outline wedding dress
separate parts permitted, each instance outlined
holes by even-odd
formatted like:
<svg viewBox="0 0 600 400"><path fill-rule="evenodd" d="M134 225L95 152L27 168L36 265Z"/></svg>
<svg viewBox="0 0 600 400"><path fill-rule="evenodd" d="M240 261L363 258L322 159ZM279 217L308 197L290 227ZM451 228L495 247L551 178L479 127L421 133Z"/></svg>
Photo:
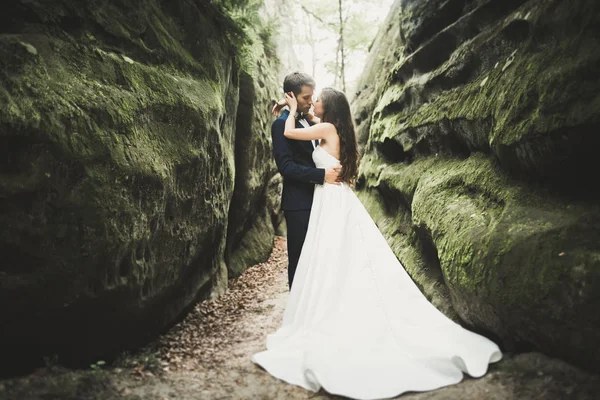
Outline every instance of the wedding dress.
<svg viewBox="0 0 600 400"><path fill-rule="evenodd" d="M339 185L316 185L308 230L280 328L267 338L267 350L254 355L252 360L278 379L317 392L322 386L327 392L357 399L377 399L393 397L408 391L426 391L457 383L462 380L464 372L475 378L485 374L489 363L499 361L502 356L496 344L484 337L469 331L449 319L429 303L399 262L368 213L349 186ZM339 161L322 147L317 146L312 155L317 168L327 168L339 165Z"/></svg>

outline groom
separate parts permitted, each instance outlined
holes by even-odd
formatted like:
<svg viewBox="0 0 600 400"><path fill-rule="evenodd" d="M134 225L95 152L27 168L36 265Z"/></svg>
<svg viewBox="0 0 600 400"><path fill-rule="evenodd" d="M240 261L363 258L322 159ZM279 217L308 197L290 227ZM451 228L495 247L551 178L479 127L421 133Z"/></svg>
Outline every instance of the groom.
<svg viewBox="0 0 600 400"><path fill-rule="evenodd" d="M288 139L284 136L285 122L289 114L287 109L272 125L273 154L279 171L283 177L282 207L286 221L287 227L288 271L288 283L291 291L293 279L307 231L312 203L315 184L332 183L337 183L339 172L334 169L317 169L312 159L312 152L319 143L315 141L301 141ZM283 85L284 93L294 92L298 103L298 114L296 118L296 128L306 128L311 126L304 116L311 108L315 82L311 76L298 72L286 75Z"/></svg>

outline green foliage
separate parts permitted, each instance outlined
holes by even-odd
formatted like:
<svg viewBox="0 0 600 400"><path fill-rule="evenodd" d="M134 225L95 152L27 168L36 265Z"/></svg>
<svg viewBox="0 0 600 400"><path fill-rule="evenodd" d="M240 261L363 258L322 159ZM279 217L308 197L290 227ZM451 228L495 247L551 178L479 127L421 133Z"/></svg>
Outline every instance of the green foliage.
<svg viewBox="0 0 600 400"><path fill-rule="evenodd" d="M270 20L268 21L263 21L262 25L259 27L258 36L262 43L266 55L274 57L276 56L276 49L274 45L274 37L279 28L279 22L274 20Z"/></svg>
<svg viewBox="0 0 600 400"><path fill-rule="evenodd" d="M249 26L255 26L261 24L261 18L259 12L262 2L261 0L243 0L239 1L225 0L213 0L213 4L222 10L239 26L244 29Z"/></svg>
<svg viewBox="0 0 600 400"><path fill-rule="evenodd" d="M339 78L341 74L342 64L341 52L338 46L340 38L340 23L343 25L343 51L344 73L349 93L351 93L356 72L352 72L358 60L364 59L369 51L369 47L376 35L381 19L381 13L373 10L378 9L388 9L390 0L356 0L352 1L342 0L341 5L342 22L340 22L339 1L331 2L325 2L318 0L306 0L301 6L306 18L311 21L311 28L310 33L307 32L307 41L316 44L317 50L312 54L329 74ZM328 46L327 51L323 51L322 45Z"/></svg>
<svg viewBox="0 0 600 400"><path fill-rule="evenodd" d="M361 52L368 53L368 48L376 33L377 24L375 24L371 21L364 18L359 14L354 14L349 16L348 20L346 23L344 40L346 51L355 52Z"/></svg>
<svg viewBox="0 0 600 400"><path fill-rule="evenodd" d="M239 54L238 59L241 69L251 74L255 64L255 60L264 54L275 57L275 51L272 39L276 31L277 25L272 21L266 19L262 16L260 11L263 4L263 0L243 0L239 1L231 0L213 0L212 3L217 9L231 20L232 24L235 28L231 33L228 31L229 38L238 48Z"/></svg>
<svg viewBox="0 0 600 400"><path fill-rule="evenodd" d="M331 60L324 63L324 66L327 72L333 75L334 75L338 72L337 71L338 66L334 60Z"/></svg>

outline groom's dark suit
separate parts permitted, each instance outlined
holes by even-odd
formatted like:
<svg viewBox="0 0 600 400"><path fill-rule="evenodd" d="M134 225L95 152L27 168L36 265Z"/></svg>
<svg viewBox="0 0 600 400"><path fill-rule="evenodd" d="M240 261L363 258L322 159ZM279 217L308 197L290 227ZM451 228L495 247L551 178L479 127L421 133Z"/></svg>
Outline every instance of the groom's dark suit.
<svg viewBox="0 0 600 400"><path fill-rule="evenodd" d="M301 141L288 139L284 136L285 122L290 113L285 110L280 117L272 123L272 130L273 154L279 171L283 177L282 209L285 215L287 227L288 267L288 280L290 289L307 230L313 198L314 185L324 183L325 170L316 168L312 158L313 146L310 141ZM304 128L297 120L295 128Z"/></svg>

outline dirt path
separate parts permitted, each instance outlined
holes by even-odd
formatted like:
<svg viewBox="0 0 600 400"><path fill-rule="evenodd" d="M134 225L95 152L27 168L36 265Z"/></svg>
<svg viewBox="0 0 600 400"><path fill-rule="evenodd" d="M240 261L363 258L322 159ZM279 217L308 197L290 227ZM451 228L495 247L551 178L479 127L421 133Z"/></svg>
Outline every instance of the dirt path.
<svg viewBox="0 0 600 400"><path fill-rule="evenodd" d="M95 370L71 370L53 366L20 378L0 381L0 399L88 399L92 400L125 399L161 400L172 399L340 399L322 391L315 394L277 380L251 362L251 355L264 349L266 335L276 330L281 320L288 294L286 265L285 240L277 237L274 250L268 262L252 267L239 278L230 281L228 292L216 300L201 303L180 323L146 349L121 359L108 367L100 366ZM457 385L426 393L410 393L399 397L404 400L505 399L596 399L600 390L600 380L598 376L586 373L562 362L537 353L506 355L504 360L492 366L486 376L477 380L467 378Z"/></svg>

